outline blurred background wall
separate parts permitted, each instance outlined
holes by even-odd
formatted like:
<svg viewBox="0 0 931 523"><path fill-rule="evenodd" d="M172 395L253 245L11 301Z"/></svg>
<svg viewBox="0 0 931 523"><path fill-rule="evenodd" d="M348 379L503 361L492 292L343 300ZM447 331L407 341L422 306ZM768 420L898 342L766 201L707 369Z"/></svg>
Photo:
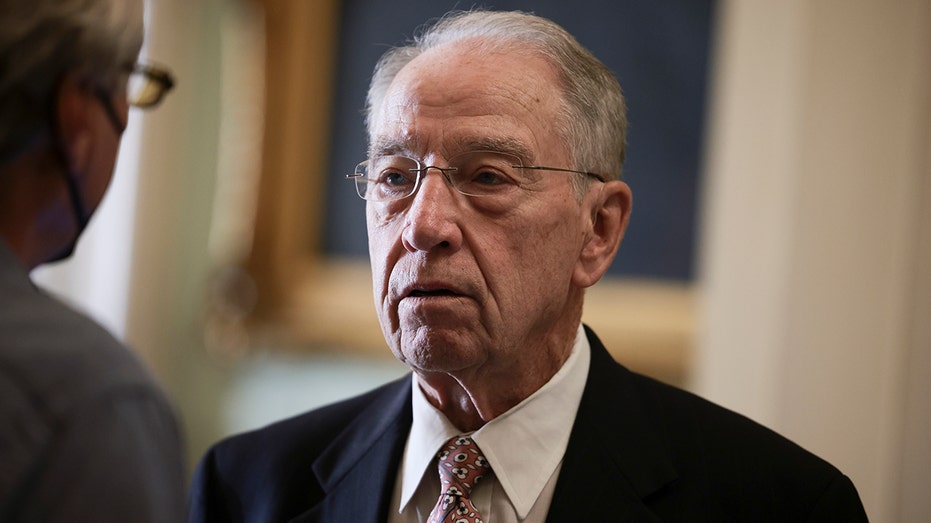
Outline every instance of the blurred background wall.
<svg viewBox="0 0 931 523"><path fill-rule="evenodd" d="M931 380L931 4L923 0L789 0L782 2L719 0L711 12L707 83L694 211L694 261L685 278L619 276L593 290L586 321L639 348L615 355L634 368L675 382L768 425L836 464L853 478L874 521L927 521L931 516ZM320 187L308 184L307 161L325 156L332 139L325 109L338 95L340 23L360 1L156 0L149 6L146 57L170 66L180 82L159 110L131 116L114 184L71 261L34 273L37 280L78 304L141 352L174 398L185 426L191 466L214 440L359 391L405 373L374 338L342 342L312 335L340 322L376 330L364 263L313 263L309 270L281 260L318 258L327 233L311 230L326 218L286 219L321 206ZM283 323L250 321L250 314L266 295L260 270L279 271L278 286L308 281L308 293L276 310ZM431 15L401 24L393 41L369 43L380 50L399 41ZM281 54L281 30L299 38L296 55ZM281 336L285 325L304 325L310 336ZM305 200L272 191L295 186L307 190ZM307 118L279 120L282 107ZM277 221L268 218L269 209L289 212ZM268 183L274 177L291 179L286 185ZM546 1L536 12L548 16Z"/></svg>

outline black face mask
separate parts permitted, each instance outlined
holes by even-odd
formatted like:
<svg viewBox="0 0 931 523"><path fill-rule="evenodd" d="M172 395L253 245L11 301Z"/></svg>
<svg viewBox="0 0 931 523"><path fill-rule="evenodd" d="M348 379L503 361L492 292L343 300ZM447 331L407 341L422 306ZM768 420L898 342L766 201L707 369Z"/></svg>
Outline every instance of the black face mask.
<svg viewBox="0 0 931 523"><path fill-rule="evenodd" d="M54 131L57 154L62 167L61 172L64 178L69 194L76 229L74 235L62 249L46 262L50 263L63 260L71 256L75 250L77 242L89 223L93 210L88 211L82 201L76 177L69 167L63 141L57 123L58 106L56 102L54 109L52 127ZM107 93L100 89L96 89L94 95L100 101L119 138L125 130L125 126L119 119Z"/></svg>
<svg viewBox="0 0 931 523"><path fill-rule="evenodd" d="M90 219L91 215L86 209L81 199L77 182L75 176L67 166L66 160L63 159L64 165L61 171L66 183L70 197L72 210L76 229L72 237L62 249L46 262L50 263L69 258L75 250L78 238L82 235ZM63 150L60 154L64 155Z"/></svg>

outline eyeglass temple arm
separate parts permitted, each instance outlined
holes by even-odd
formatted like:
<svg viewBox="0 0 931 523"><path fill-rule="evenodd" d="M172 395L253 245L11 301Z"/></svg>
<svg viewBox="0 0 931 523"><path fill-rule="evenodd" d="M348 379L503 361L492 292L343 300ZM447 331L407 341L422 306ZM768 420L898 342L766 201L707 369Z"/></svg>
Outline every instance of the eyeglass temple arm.
<svg viewBox="0 0 931 523"><path fill-rule="evenodd" d="M514 165L511 167L518 168L562 172L566 172L580 174L592 177L605 184L606 180L602 175L592 172L582 171L560 168L541 166L532 166Z"/></svg>

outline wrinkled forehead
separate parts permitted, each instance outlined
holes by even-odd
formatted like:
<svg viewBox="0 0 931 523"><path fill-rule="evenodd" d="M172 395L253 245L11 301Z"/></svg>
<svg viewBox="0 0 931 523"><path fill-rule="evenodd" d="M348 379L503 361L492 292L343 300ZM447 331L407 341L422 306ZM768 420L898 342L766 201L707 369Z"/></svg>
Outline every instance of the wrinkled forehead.
<svg viewBox="0 0 931 523"><path fill-rule="evenodd" d="M471 136L465 135L447 141L439 151L430 151L430 147L425 145L426 141L411 135L382 135L377 137L370 147L369 152L370 158L393 155L401 155L420 160L427 160L428 153L433 153L447 159L463 153L477 151L489 151L501 153L516 157L523 162L532 162L536 156L530 146L520 140L509 137L498 137L489 133Z"/></svg>
<svg viewBox="0 0 931 523"><path fill-rule="evenodd" d="M445 44L425 52L403 67L392 81L373 117L371 129L370 155L401 153L414 156L432 151L450 155L469 150L491 150L504 152L529 160L541 146L548 146L555 132L554 123L563 105L555 68L546 60L526 47L487 46L479 40Z"/></svg>

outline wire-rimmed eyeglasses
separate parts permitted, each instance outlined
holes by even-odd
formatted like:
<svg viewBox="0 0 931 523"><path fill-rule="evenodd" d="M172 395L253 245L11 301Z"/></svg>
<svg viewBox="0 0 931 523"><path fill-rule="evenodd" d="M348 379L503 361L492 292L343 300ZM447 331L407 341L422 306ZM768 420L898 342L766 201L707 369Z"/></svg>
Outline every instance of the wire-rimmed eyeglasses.
<svg viewBox="0 0 931 523"><path fill-rule="evenodd" d="M502 152L480 150L462 153L449 159L447 167L424 165L421 161L401 155L378 156L357 164L354 173L345 177L354 181L357 194L364 200L376 202L388 202L404 199L415 193L429 169L435 169L441 172L449 184L463 195L478 197L501 196L513 193L522 187L524 182L520 170L539 170L572 173L590 177L604 183L606 178L596 173L560 168L532 165L524 166L519 157Z"/></svg>

